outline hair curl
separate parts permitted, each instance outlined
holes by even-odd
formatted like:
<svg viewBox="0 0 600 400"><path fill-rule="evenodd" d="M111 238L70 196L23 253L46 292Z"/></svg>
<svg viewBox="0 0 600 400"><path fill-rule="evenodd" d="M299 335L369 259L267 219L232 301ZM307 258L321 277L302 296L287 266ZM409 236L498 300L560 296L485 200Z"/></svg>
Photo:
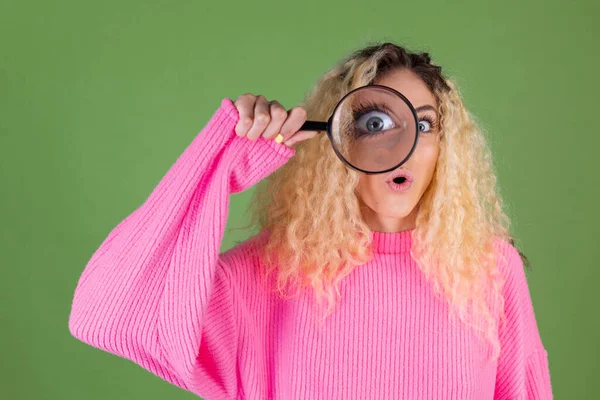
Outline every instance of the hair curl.
<svg viewBox="0 0 600 400"><path fill-rule="evenodd" d="M305 98L302 104L311 120L326 120L341 97L354 88L373 83L393 69L410 69L422 79L438 101L440 120L440 152L433 178L419 203L411 254L438 294L444 296L463 321L488 338L494 347L494 358L499 354L497 311L504 320L504 307L494 242L498 238L515 245L509 231L509 219L503 210L503 203L496 189L496 177L493 170L491 154L483 134L463 104L457 85L442 74L441 67L433 64L428 53L411 52L392 42L372 44L353 52L321 77ZM268 234L260 255L265 274L276 272L276 289L285 297L289 288L312 287L319 303L327 299L327 315L333 310L340 280L355 267L372 259L371 231L362 219L356 189L360 173L345 166L336 156L326 135L320 135L316 138L295 144L296 154L284 165L259 184L250 204L252 226ZM525 265L530 265L526 256L519 251Z"/></svg>

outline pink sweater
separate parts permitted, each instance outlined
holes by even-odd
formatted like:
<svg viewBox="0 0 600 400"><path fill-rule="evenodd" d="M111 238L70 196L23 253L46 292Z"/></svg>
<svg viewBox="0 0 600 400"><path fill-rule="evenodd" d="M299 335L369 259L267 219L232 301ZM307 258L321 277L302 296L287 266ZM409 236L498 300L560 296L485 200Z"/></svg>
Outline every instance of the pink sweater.
<svg viewBox="0 0 600 400"><path fill-rule="evenodd" d="M254 141L236 136L234 129L239 117L233 102L226 97L210 120L168 171L144 203L115 227L91 257L77 284L69 320L70 333L83 342L132 361L168 382L208 399L552 399L547 353L540 338L521 260L513 246L501 241L502 250L510 259L505 288L507 323L501 333L502 353L497 362L487 363L489 347L467 327L448 318L448 304L438 299L410 255L411 231L395 233L373 232L375 259L358 267L342 281L339 308L321 325L313 322L313 295L308 291L293 299L281 300L261 286L255 249L266 239L263 232L223 253L219 251L227 219L230 194L243 191L269 175L293 156L296 150L263 138Z"/></svg>

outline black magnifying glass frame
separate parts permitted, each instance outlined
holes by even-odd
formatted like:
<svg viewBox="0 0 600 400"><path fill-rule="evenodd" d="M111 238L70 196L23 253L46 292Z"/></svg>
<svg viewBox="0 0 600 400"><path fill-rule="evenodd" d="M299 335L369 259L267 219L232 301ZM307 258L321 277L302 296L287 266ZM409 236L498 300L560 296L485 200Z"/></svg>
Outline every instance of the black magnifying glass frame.
<svg viewBox="0 0 600 400"><path fill-rule="evenodd" d="M306 121L299 130L302 131L326 131L335 153L342 162L354 170L368 174L376 174L385 173L393 170L404 164L412 155L417 145L419 136L418 119L416 111L414 107L408 99L401 93L394 89L387 86L376 84L370 84L356 88L345 94L337 104L327 122L313 121ZM340 106L348 96L359 90L363 90L366 88L377 88L389 91L403 100L408 106L414 119L416 132L413 145L407 156L395 166L381 171L370 171L359 168L353 165L347 160L342 155L336 146L332 136L332 125L333 117Z"/></svg>

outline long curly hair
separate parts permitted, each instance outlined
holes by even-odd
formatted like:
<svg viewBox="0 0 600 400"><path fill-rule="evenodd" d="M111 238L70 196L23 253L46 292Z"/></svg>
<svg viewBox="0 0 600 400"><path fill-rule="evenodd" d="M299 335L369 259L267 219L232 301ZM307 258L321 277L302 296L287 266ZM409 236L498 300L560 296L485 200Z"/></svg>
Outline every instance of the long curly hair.
<svg viewBox="0 0 600 400"><path fill-rule="evenodd" d="M372 44L355 51L322 76L307 94L302 104L310 120L327 120L339 100L352 89L375 82L387 72L397 68L405 68L417 73L438 100L440 119L440 152L432 181L419 202L411 254L438 294L448 301L453 314L457 313L463 321L490 340L494 349L493 358L499 355L498 314L504 320L504 302L501 291L503 280L500 276L494 244L495 237L515 245L508 228L510 223L496 188L496 178L485 136L465 107L456 84L442 74L441 67L433 64L428 53L413 52L390 42ZM289 296L289 289L312 287L320 305L326 300L328 316L340 295L338 284L354 267L370 260L373 255L371 231L361 217L358 195L355 191L360 173L345 166L336 156L326 135L321 134L315 138L295 144L296 154L284 165L258 184L249 207L252 220L249 226L255 227L267 237L259 252L265 275L275 272L276 289L284 297ZM519 251L525 265L529 265L527 258Z"/></svg>

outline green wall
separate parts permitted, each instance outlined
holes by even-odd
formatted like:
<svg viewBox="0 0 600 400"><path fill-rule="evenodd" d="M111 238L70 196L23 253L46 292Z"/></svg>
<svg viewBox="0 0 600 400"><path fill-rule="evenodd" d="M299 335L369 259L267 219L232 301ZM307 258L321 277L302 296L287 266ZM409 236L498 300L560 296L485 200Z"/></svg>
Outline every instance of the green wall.
<svg viewBox="0 0 600 400"><path fill-rule="evenodd" d="M549 354L553 386L557 399L591 399L600 397L598 326L599 247L598 168L593 161L600 144L597 125L599 9L597 1L388 1L240 1L4 1L0 1L0 195L1 325L0 397L7 399L191 399L196 397L165 382L130 362L85 345L70 336L67 324L73 290L88 259L113 227L143 202L156 184L222 101L249 92L279 99L288 109L297 103L318 77L344 55L369 41L387 39L429 52L460 84L466 103L490 135L501 188L512 216L517 243L533 262L528 277L541 335ZM241 227L249 220L244 211L251 192L233 196L228 228ZM248 236L247 230L227 231L222 251Z"/></svg>

